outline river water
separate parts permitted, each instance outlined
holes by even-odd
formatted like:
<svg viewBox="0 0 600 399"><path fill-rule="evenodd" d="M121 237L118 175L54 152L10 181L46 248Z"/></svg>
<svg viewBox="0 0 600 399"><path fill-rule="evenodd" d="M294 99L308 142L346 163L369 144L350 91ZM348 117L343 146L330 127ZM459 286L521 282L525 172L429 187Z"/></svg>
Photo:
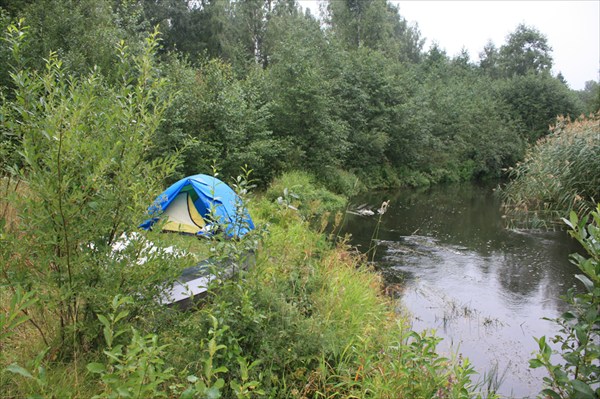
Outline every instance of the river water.
<svg viewBox="0 0 600 399"><path fill-rule="evenodd" d="M374 259L388 286L388 290L401 298L402 311L408 311L414 331L433 330L442 339L437 351L447 356L458 353L470 360L479 374L473 380L492 381L502 396L508 398L535 397L542 387L543 369L530 370L527 363L538 347L533 337L554 336L558 332L555 324L542 318L557 318L565 309L565 305L559 298L568 288L576 285L578 269L569 262L569 254L579 251L578 244L564 232L537 232L506 229L500 208L500 203L491 186L462 184L435 187L424 190L405 190L371 193L353 199L351 210L365 204L375 211L383 201L390 201L388 211L382 216L377 234ZM348 213L341 231L353 234L351 242L364 252L371 247L370 243L378 224L378 215L364 216Z"/></svg>

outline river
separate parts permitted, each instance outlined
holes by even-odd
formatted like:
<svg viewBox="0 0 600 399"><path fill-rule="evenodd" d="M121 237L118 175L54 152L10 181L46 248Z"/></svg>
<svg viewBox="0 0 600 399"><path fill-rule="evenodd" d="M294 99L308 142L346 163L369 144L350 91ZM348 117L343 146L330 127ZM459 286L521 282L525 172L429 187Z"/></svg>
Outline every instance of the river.
<svg viewBox="0 0 600 399"><path fill-rule="evenodd" d="M388 291L399 296L402 310L408 312L414 330L433 329L442 339L437 351L447 356L458 353L470 360L478 373L474 380L493 382L502 396L508 398L534 397L541 389L545 371L529 369L528 362L538 347L533 337L554 336L558 332L555 324L542 318L557 318L565 309L565 305L559 298L568 288L576 285L578 269L569 262L569 254L579 251L578 244L564 232L537 232L506 229L498 198L490 185L461 184L434 187L427 189L369 193L353 199L350 210L365 204L375 211L383 201L391 201L378 226L378 215L364 216L347 213L341 232L352 234L351 243L364 252L368 251L374 233L378 227L374 259L388 286Z"/></svg>

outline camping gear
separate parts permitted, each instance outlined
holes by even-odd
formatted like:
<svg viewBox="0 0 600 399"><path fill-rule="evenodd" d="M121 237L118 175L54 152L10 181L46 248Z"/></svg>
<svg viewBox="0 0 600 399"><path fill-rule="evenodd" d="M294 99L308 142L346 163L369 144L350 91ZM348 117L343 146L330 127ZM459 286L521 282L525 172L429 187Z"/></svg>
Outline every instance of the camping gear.
<svg viewBox="0 0 600 399"><path fill-rule="evenodd" d="M157 197L154 202L148 209L148 214L152 217L139 226L147 230L160 220L164 221L162 227L163 231L209 236L220 230L229 238L240 238L255 228L248 211L243 206L239 197L228 185L216 178L208 175L199 174L184 178L173 184Z"/></svg>

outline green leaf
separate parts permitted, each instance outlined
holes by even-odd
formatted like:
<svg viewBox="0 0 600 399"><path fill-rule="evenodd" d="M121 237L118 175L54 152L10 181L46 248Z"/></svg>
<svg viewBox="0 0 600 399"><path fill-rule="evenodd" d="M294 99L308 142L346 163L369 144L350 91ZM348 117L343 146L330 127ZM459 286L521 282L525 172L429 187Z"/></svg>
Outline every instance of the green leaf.
<svg viewBox="0 0 600 399"><path fill-rule="evenodd" d="M38 376L37 380L45 384L46 382L46 371L45 367L41 366L39 366L38 369Z"/></svg>
<svg viewBox="0 0 600 399"><path fill-rule="evenodd" d="M97 314L97 316L100 322L107 328L111 327L110 326L110 323L107 318L103 315L99 314Z"/></svg>
<svg viewBox="0 0 600 399"><path fill-rule="evenodd" d="M123 345L117 345L110 351L104 350L103 353L108 356L108 357L114 359L116 362L120 362L120 356L122 355L122 351Z"/></svg>
<svg viewBox="0 0 600 399"><path fill-rule="evenodd" d="M20 366L15 363L13 363L6 368L7 371L17 374L21 375L24 377L34 379L33 375L27 370Z"/></svg>
<svg viewBox="0 0 600 399"><path fill-rule="evenodd" d="M219 399L221 396L220 389L215 386L213 386L205 391L206 397L208 399Z"/></svg>
<svg viewBox="0 0 600 399"><path fill-rule="evenodd" d="M112 332L112 330L108 327L104 327L103 330L103 335L105 339L106 343L109 347L112 346L113 337Z"/></svg>
<svg viewBox="0 0 600 399"><path fill-rule="evenodd" d="M595 394L591 387L582 381L578 380L573 380L571 383L575 391L579 394L577 398L586 399L592 399L596 398Z"/></svg>
<svg viewBox="0 0 600 399"><path fill-rule="evenodd" d="M561 316L563 319L567 320L567 321L576 319L576 316L570 311L566 311L568 312L564 312Z"/></svg>
<svg viewBox="0 0 600 399"><path fill-rule="evenodd" d="M242 381L246 381L248 378L248 368L246 360L242 357L238 357L237 360L240 367L240 372L242 380Z"/></svg>
<svg viewBox="0 0 600 399"><path fill-rule="evenodd" d="M579 274L575 275L575 277L583 283L588 291L588 292L592 293L594 289L594 285L593 283L587 276Z"/></svg>
<svg viewBox="0 0 600 399"><path fill-rule="evenodd" d="M223 388L225 384L225 383L224 379L220 378L216 380L213 386L219 389Z"/></svg>
<svg viewBox="0 0 600 399"><path fill-rule="evenodd" d="M228 372L228 371L227 367L223 366L216 368L213 371L213 375L215 375L219 373L224 373Z"/></svg>
<svg viewBox="0 0 600 399"><path fill-rule="evenodd" d="M541 349L543 355L545 359L549 359L552 353L552 351L551 347L544 342L544 344L542 348Z"/></svg>
<svg viewBox="0 0 600 399"><path fill-rule="evenodd" d="M195 395L196 391L191 387L190 387L187 389L181 394L179 399L193 399Z"/></svg>
<svg viewBox="0 0 600 399"><path fill-rule="evenodd" d="M123 387L117 387L117 391L121 397L125 398L129 398L132 397L130 391L127 389Z"/></svg>
<svg viewBox="0 0 600 399"><path fill-rule="evenodd" d="M115 319L115 323L125 317L129 314L129 312L124 310L125 311L122 311L117 315Z"/></svg>
<svg viewBox="0 0 600 399"><path fill-rule="evenodd" d="M106 371L105 365L101 363L93 362L95 363L89 363L87 366L88 371L89 371L93 373L102 373Z"/></svg>
<svg viewBox="0 0 600 399"><path fill-rule="evenodd" d="M529 367L532 368L538 368L543 366L543 363L538 359L530 359L529 362Z"/></svg>
<svg viewBox="0 0 600 399"><path fill-rule="evenodd" d="M554 391L550 389L545 389L541 391L541 394L551 398L554 399L562 399L560 395Z"/></svg>
<svg viewBox="0 0 600 399"><path fill-rule="evenodd" d="M588 326L586 325L577 325L575 328L575 333L578 341L580 345L587 345L588 339L587 332L586 330Z"/></svg>

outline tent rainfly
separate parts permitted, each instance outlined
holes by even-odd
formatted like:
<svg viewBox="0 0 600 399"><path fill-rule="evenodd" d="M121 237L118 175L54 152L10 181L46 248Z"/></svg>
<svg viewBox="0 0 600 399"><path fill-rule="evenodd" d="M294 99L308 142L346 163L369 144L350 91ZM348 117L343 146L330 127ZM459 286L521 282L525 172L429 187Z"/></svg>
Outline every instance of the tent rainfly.
<svg viewBox="0 0 600 399"><path fill-rule="evenodd" d="M160 220L164 220L163 231L175 232L198 235L211 235L215 225L221 229L226 236L230 238L243 236L254 229L254 224L247 210L240 208L242 204L239 197L228 185L216 178L208 175L199 174L184 178L173 184L157 197L148 210L150 218L140 225L141 228L149 229Z"/></svg>

